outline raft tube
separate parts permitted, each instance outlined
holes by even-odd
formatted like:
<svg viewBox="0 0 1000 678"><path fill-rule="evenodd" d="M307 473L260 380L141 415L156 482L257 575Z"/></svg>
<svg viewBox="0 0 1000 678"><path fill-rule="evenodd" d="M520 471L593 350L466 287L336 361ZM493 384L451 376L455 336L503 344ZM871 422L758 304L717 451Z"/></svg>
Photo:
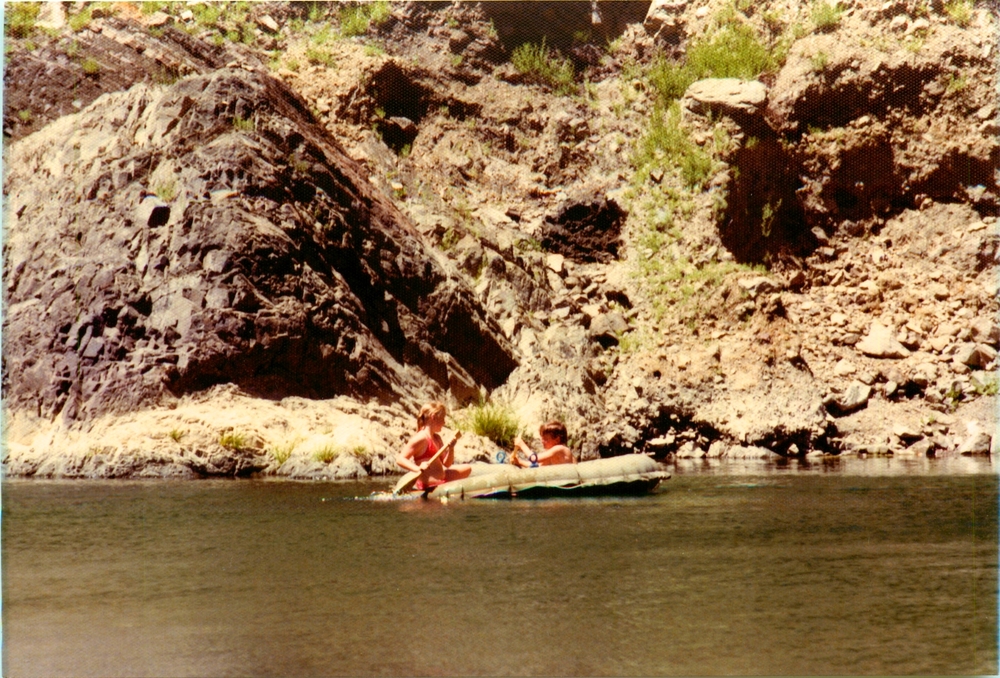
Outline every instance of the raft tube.
<svg viewBox="0 0 1000 678"><path fill-rule="evenodd" d="M641 454L631 454L617 457L600 459L573 464L565 464L532 468L518 468L511 465L489 465L485 471L475 471L470 477L441 484L426 492L425 497L429 499L468 498L533 498L575 496L612 496L644 494L656 489L661 480L670 478L670 474L652 458Z"/></svg>

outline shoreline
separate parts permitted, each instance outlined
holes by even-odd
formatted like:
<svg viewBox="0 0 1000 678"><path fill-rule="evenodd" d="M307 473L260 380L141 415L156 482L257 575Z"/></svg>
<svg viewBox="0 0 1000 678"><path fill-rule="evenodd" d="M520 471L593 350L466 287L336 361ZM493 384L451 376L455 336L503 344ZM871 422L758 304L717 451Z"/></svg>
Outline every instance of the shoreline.
<svg viewBox="0 0 1000 678"><path fill-rule="evenodd" d="M410 433L411 417L403 405L364 404L342 397L326 400L293 398L271 401L250 397L229 384L195 397L181 398L167 406L126 415L101 417L86 427L70 426L25 415L5 413L5 436L2 468L4 480L195 480L225 478L319 482L391 479L402 475L393 458ZM996 420L981 406L946 416L955 428L964 423L969 430L964 438L936 448L898 441L896 445L878 443L833 454L814 451L804 455L784 456L765 448L718 441L704 446L688 445L667 454L652 454L674 474L777 475L784 473L832 473L860 475L997 473L989 447L976 446L976 440L992 442L996 437L988 426ZM456 449L456 463L492 462L498 446L487 439L466 431ZM881 439L889 441L893 430L909 436L894 419ZM648 440L646 453L656 449Z"/></svg>

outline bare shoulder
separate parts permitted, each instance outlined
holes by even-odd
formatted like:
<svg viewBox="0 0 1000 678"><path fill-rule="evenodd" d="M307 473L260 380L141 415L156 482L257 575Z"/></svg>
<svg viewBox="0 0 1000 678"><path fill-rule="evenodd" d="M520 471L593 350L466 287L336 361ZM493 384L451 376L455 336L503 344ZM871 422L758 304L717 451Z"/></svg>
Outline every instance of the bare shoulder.
<svg viewBox="0 0 1000 678"><path fill-rule="evenodd" d="M420 449L426 447L428 443L428 432L425 430L420 430L412 435L407 442L406 446L409 448L413 448Z"/></svg>

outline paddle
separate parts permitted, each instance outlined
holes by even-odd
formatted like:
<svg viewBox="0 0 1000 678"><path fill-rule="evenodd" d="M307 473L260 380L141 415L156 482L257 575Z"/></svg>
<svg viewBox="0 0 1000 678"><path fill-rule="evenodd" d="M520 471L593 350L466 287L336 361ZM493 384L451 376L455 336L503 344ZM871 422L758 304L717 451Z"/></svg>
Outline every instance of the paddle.
<svg viewBox="0 0 1000 678"><path fill-rule="evenodd" d="M402 477L397 483L393 490L392 495L397 496L409 491L422 475L423 471L411 471ZM452 439L435 453L428 462L427 467L431 466L448 448L453 446L461 436L461 431L457 431Z"/></svg>

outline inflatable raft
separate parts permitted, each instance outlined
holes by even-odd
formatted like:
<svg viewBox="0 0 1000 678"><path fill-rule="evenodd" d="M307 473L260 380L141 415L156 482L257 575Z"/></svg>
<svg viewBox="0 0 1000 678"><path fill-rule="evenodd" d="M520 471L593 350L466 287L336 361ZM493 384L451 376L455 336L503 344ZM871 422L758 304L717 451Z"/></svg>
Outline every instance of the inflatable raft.
<svg viewBox="0 0 1000 678"><path fill-rule="evenodd" d="M475 464L473 474L467 478L444 483L425 492L419 491L413 493L430 499L469 498L533 498L579 496L614 496L644 494L653 491L662 480L671 477L661 465L646 455L630 454L622 456L569 464L531 468L520 468L504 464Z"/></svg>

